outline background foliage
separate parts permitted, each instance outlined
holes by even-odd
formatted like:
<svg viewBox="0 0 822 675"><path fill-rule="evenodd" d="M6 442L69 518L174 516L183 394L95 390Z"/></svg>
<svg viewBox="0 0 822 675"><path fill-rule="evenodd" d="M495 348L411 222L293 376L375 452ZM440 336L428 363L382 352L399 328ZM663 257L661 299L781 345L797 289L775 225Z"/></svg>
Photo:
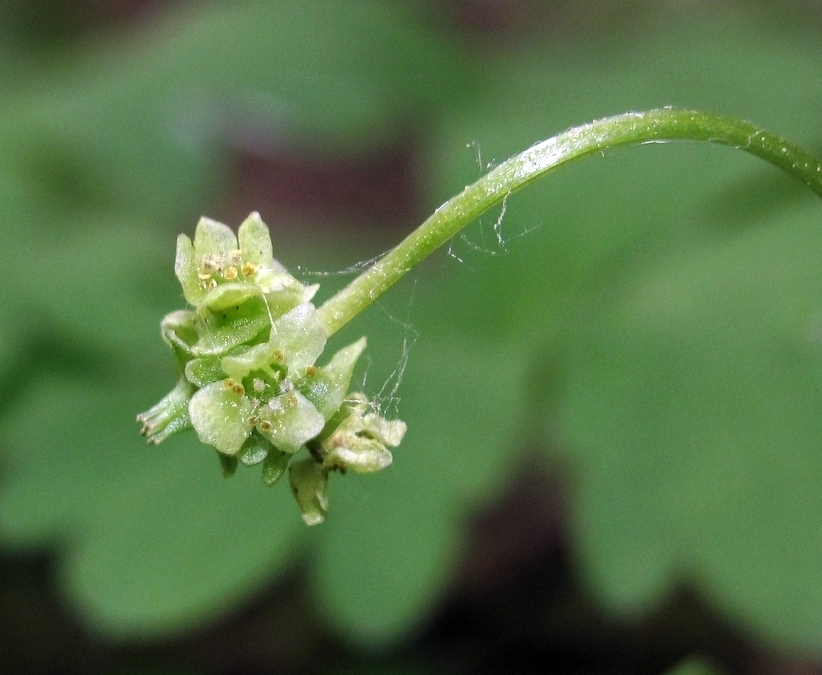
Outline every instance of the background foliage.
<svg viewBox="0 0 822 675"><path fill-rule="evenodd" d="M820 146L822 52L814 20L775 22L766 5L668 8L621 2L604 18L594 2L575 11L523 1L501 24L466 21L463 4L270 1L158 5L138 21L118 22L85 36L48 42L19 28L30 25L14 2L0 5L8 20L0 49L9 68L0 68L0 261L8 281L0 309L0 538L8 556L52 550L58 591L89 631L121 644L169 640L217 622L296 569L304 569L321 618L351 649L387 647L423 630L464 559L469 514L499 498L525 466L563 467L573 575L606 615L637 620L656 612L684 584L756 645L816 659L822 649L821 483L822 289L820 210L814 197L764 165L726 149L679 144L618 151L564 170L508 200L503 217L491 213L339 335L339 345L368 334L366 389L410 425L392 469L364 480L352 475L331 485L331 517L321 528L305 529L283 486L265 490L254 471L223 481L213 455L190 434L149 449L138 436L134 418L173 382L172 362L158 336L158 320L183 302L171 269L177 231L191 232L200 212L235 224L253 208L271 225L279 259L311 281L324 269L322 298L351 278L339 271L383 251L426 214L494 163L573 124L624 111L671 104L748 118L811 148ZM372 188L353 200L316 199L311 181ZM537 508L507 514L512 530L542 516Z"/></svg>

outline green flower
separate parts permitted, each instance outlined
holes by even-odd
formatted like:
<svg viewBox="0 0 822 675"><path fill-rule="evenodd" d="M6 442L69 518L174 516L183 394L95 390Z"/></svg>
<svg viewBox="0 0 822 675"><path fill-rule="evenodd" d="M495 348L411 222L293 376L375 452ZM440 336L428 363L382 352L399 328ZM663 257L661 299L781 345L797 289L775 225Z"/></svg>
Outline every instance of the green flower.
<svg viewBox="0 0 822 675"><path fill-rule="evenodd" d="M268 229L255 212L241 224L236 237L229 227L204 217L198 222L193 243L185 234L178 238L175 271L191 309L172 311L161 322L161 335L175 355L179 371L178 384L162 401L138 417L149 443L158 443L177 431L193 428L202 442L216 449L224 476L231 476L240 465L262 464L263 481L271 486L289 469L291 486L307 524L323 522L327 509L326 488L329 471L351 469L365 474L389 466L392 457L386 446L395 447L406 431L403 422L389 422L370 411L364 395L347 393L355 366L366 345L365 337L338 351L324 367L315 365L325 348L327 334L316 308L310 302L318 286L304 286L275 259ZM292 463L292 458L306 444L310 457Z"/></svg>
<svg viewBox="0 0 822 675"><path fill-rule="evenodd" d="M184 297L196 310L195 329L198 339L190 347L195 355L223 354L233 347L255 340L279 316L300 304L310 301L320 286L305 286L287 272L283 266L273 258L273 249L268 228L257 213L252 213L241 225L236 236L227 225L202 217L197 226L193 243L184 233L178 237L175 271L183 289Z"/></svg>

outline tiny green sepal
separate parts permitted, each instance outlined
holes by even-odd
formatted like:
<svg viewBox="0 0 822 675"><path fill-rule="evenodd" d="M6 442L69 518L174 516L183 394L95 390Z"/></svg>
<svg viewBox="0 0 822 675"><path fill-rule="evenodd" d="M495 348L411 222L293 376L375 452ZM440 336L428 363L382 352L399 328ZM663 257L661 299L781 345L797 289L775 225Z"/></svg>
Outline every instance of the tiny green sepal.
<svg viewBox="0 0 822 675"><path fill-rule="evenodd" d="M202 442L216 449L224 477L232 476L239 466L262 464L262 481L273 486L290 467L291 484L306 523L315 525L325 520L328 505L325 493L329 470L373 472L392 462L386 446L394 447L406 428L402 422L388 422L367 411L368 403L362 395L350 395L348 390L358 358L366 347L365 337L335 353L324 367L315 365L324 350L329 333L311 301L319 286L301 284L275 258L268 228L254 212L241 225L236 236L228 226L204 217L198 223L193 241L185 235L178 236L175 272L190 308L169 313L161 323L161 335L175 355L180 376L176 387L158 404L138 417L149 442L157 444L175 432L193 428ZM310 447L309 458L292 460L305 445Z"/></svg>
<svg viewBox="0 0 822 675"><path fill-rule="evenodd" d="M236 456L231 456L218 452L217 453L223 475L226 478L233 476L237 469L238 465L238 461Z"/></svg>

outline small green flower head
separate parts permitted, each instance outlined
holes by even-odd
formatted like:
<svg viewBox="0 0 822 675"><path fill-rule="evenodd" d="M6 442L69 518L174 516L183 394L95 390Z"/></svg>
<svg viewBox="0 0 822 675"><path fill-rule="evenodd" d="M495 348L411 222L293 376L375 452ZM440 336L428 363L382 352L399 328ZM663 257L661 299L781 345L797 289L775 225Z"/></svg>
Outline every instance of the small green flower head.
<svg viewBox="0 0 822 675"><path fill-rule="evenodd" d="M385 420L373 411L364 395L348 393L356 362L366 346L365 337L337 352L324 367L315 364L324 351L327 333L311 300L319 287L303 285L274 259L269 230L255 212L240 225L237 235L225 225L204 217L198 222L193 243L185 234L178 237L175 270L190 308L171 312L161 322L161 336L174 352L180 374L176 387L157 405L137 417L149 442L157 444L175 432L193 428L202 442L216 448L224 475L232 475L240 462L248 466L262 463L264 483L274 485L288 468L292 489L307 525L324 521L327 511L326 483L330 471L371 473L391 464L391 455L387 448L397 446L405 433L405 423ZM309 451L307 459L290 461L305 446Z"/></svg>

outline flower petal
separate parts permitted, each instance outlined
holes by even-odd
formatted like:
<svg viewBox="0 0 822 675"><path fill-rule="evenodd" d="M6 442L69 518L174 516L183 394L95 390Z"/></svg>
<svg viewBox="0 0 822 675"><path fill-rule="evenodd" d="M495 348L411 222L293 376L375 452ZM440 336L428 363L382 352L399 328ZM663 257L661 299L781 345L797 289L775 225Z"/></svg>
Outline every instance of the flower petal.
<svg viewBox="0 0 822 675"><path fill-rule="evenodd" d="M311 401L327 421L339 410L347 393L356 363L366 346L366 338L364 337L356 342L338 351L326 367L318 368L313 376L306 375L304 383L300 388L301 392Z"/></svg>
<svg viewBox="0 0 822 675"><path fill-rule="evenodd" d="M284 361L290 371L302 375L306 367L313 364L324 348L326 340L326 334L315 307L309 303L303 303L282 316L272 324L270 342L275 349L281 350L284 356Z"/></svg>
<svg viewBox="0 0 822 675"><path fill-rule="evenodd" d="M259 412L259 421L257 428L261 434L269 440L279 450L293 454L307 441L317 436L322 430L326 421L309 400L296 391L274 397Z"/></svg>
<svg viewBox="0 0 822 675"><path fill-rule="evenodd" d="M181 233L178 237L174 269L182 288L185 299L190 304L196 306L205 294L205 289L198 275L201 262L195 253L194 245L188 236Z"/></svg>
<svg viewBox="0 0 822 675"><path fill-rule="evenodd" d="M203 322L200 333L200 339L193 349L194 353L199 356L218 355L223 355L233 348L252 341L260 335L269 325L269 318L264 306L262 298L252 298L241 304L225 308L218 312L206 312L202 318Z"/></svg>
<svg viewBox="0 0 822 675"><path fill-rule="evenodd" d="M274 349L269 342L267 342L246 348L242 347L238 348L238 353L234 353L224 356L221 362L222 368L228 376L236 380L243 380L252 370L259 370L266 366L271 362Z"/></svg>
<svg viewBox="0 0 822 675"><path fill-rule="evenodd" d="M211 356L212 357L195 358L189 361L185 365L184 372L187 380L198 387L203 387L212 383L224 380L226 376L221 367L219 357Z"/></svg>
<svg viewBox="0 0 822 675"><path fill-rule="evenodd" d="M230 307L240 305L255 296L260 296L261 292L259 287L255 285L246 283L224 283L217 286L205 294L198 305L198 310L202 315L206 311L210 311L216 313Z"/></svg>
<svg viewBox="0 0 822 675"><path fill-rule="evenodd" d="M252 407L250 401L244 396L235 392L223 382L215 382L204 387L195 393L189 404L189 413L192 424L202 442L213 446L220 452L231 455L237 453L251 432L251 426L247 423Z"/></svg>
<svg viewBox="0 0 822 675"><path fill-rule="evenodd" d="M395 447L399 445L404 437L407 430L407 424L400 420L387 420L373 413L368 413L363 418L363 430L379 441L391 447Z"/></svg>
<svg viewBox="0 0 822 675"><path fill-rule="evenodd" d="M341 420L337 427L322 439L320 446L324 466L328 468L350 469L359 473L369 473L381 470L391 464L392 456L386 446L395 447L401 442L406 432L406 424L399 420L386 420L377 414L370 412L367 399L361 394L354 393L348 396L339 416Z"/></svg>
<svg viewBox="0 0 822 675"><path fill-rule="evenodd" d="M197 257L196 263L199 268L202 262L202 257L208 255L219 257L238 248L238 241L233 231L226 225L206 217L201 217L196 227L194 241L194 251Z"/></svg>
<svg viewBox="0 0 822 675"><path fill-rule="evenodd" d="M239 247L242 252L243 260L265 268L269 268L281 271L285 271L281 264L273 259L273 249L269 229L262 220L258 212L252 212L239 227L238 232Z"/></svg>
<svg viewBox="0 0 822 675"><path fill-rule="evenodd" d="M305 286L295 278L285 271L279 271L272 269L262 269L255 275L254 282L260 287L266 298L267 305L272 316L277 317L281 316L300 304L311 301L320 285Z"/></svg>

